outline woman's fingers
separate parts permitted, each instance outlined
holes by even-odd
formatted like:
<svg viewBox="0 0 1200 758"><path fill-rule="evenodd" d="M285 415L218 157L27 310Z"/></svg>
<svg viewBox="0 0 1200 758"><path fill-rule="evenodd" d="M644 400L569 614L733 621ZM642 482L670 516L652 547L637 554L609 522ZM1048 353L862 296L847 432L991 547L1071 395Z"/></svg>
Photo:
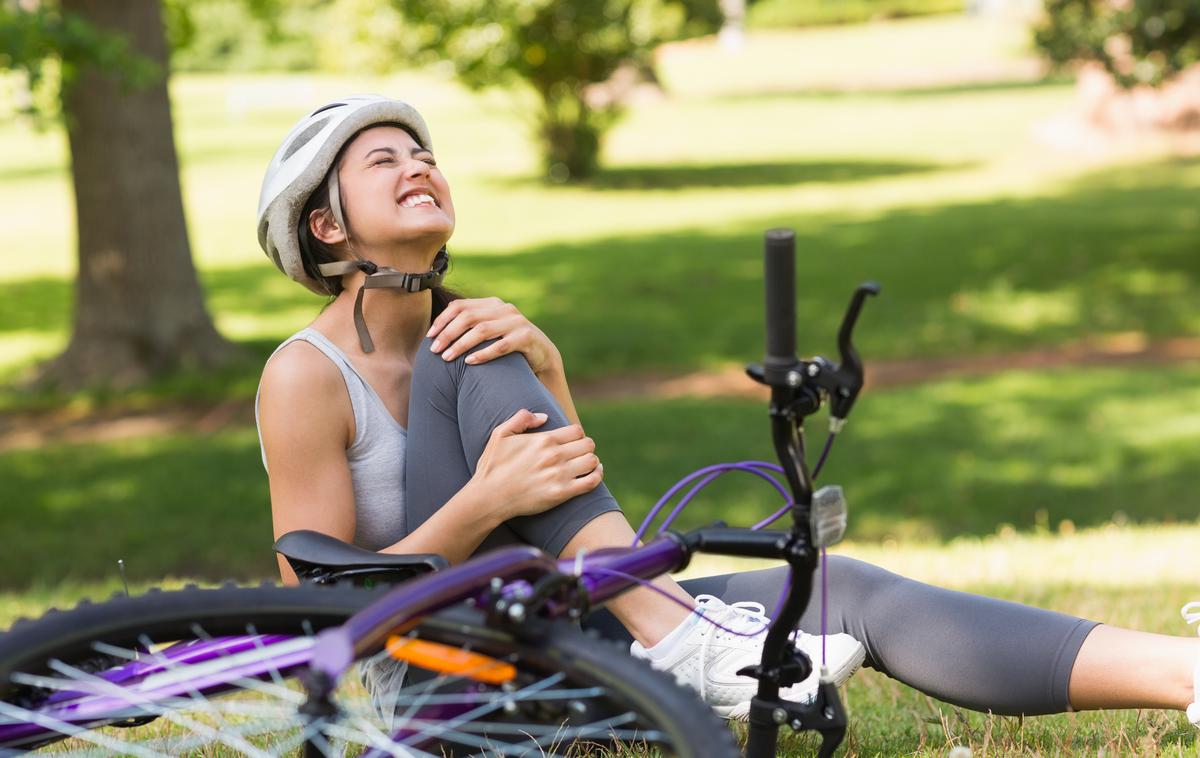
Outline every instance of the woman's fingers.
<svg viewBox="0 0 1200 758"><path fill-rule="evenodd" d="M519 311L513 306L495 297L479 299L461 299L450 302L434 321L425 336L434 339L433 351L438 352L455 342L467 329L485 320L493 320L514 315L519 315Z"/></svg>
<svg viewBox="0 0 1200 758"><path fill-rule="evenodd" d="M526 409L522 409L496 427L492 433L492 437L501 437L517 435L527 430L541 426L548 420L548 414L539 412L535 413Z"/></svg>
<svg viewBox="0 0 1200 758"><path fill-rule="evenodd" d="M571 480L565 487L565 493L568 499L594 490L603 481L603 464L599 462L591 472Z"/></svg>
<svg viewBox="0 0 1200 758"><path fill-rule="evenodd" d="M524 319L517 317L503 317L478 321L455 339L453 343L444 348L442 355L445 360L452 360L487 340L500 337L495 343L467 358L468 363L479 364L516 350L525 352L529 347L531 332L523 327ZM449 335L455 330L457 322L448 326L444 335ZM450 336L444 336L438 340L448 339Z"/></svg>
<svg viewBox="0 0 1200 758"><path fill-rule="evenodd" d="M557 450L560 460L570 460L590 453L594 453L595 449L595 442L589 437L583 437L583 438L559 445Z"/></svg>
<svg viewBox="0 0 1200 758"><path fill-rule="evenodd" d="M467 299L460 299L449 302L441 313L433 321L430 328L427 332L426 337L433 338L437 336L445 326L449 323L472 301Z"/></svg>
<svg viewBox="0 0 1200 758"><path fill-rule="evenodd" d="M475 365L482 364L495 359L512 352L514 348L512 342L506 337L502 337L490 345L467 356L465 360L468 364Z"/></svg>
<svg viewBox="0 0 1200 758"><path fill-rule="evenodd" d="M450 345L443 350L442 355L444 360L449 361L477 346L482 342L495 336L500 333L493 322L484 322L475 325L467 330ZM473 356L468 356L468 363L476 363L476 360L472 360Z"/></svg>
<svg viewBox="0 0 1200 758"><path fill-rule="evenodd" d="M563 464L562 469L573 478L585 475L590 473L598 466L600 462L597 456L593 453L586 453L567 461Z"/></svg>
<svg viewBox="0 0 1200 758"><path fill-rule="evenodd" d="M577 424L567 425L544 433L547 441L558 444L563 444L584 438L584 432L581 426Z"/></svg>
<svg viewBox="0 0 1200 758"><path fill-rule="evenodd" d="M454 345L463 334L480 322L481 314L475 311L462 311L455 318L445 325L433 341L430 349L434 352L441 352Z"/></svg>

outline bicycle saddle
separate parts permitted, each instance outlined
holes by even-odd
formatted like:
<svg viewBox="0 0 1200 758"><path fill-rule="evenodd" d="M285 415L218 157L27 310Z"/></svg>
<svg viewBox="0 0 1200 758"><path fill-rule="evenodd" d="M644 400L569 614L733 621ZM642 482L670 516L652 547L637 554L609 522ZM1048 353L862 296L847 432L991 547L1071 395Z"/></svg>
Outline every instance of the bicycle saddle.
<svg viewBox="0 0 1200 758"><path fill-rule="evenodd" d="M435 554L384 554L361 548L331 536L311 530L297 530L282 535L274 544L275 551L283 555L301 580L321 584L347 579L374 577L391 581L403 580L448 567L447 559Z"/></svg>

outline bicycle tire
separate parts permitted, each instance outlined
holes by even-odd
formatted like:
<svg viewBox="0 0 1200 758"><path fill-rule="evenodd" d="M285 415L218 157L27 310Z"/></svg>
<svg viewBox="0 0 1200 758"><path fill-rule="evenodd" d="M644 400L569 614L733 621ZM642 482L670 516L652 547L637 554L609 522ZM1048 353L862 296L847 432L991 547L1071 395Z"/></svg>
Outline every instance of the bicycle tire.
<svg viewBox="0 0 1200 758"><path fill-rule="evenodd" d="M344 719L330 721L310 744L326 754L340 754L357 743L399 755L554 755L560 749L573 756L607 746L626 756L631 746L651 745L658 754L695 758L738 755L730 730L689 690L609 642L559 622L515 630L488 628L480 612L460 607L427 618L405 635L513 665L516 674L506 685L485 685L472 676L454 678L443 671L389 693L391 708L406 707L400 722L349 734ZM153 659L156 644L251 634L280 636L297 642L341 621L383 596L380 591L355 588L226 586L157 592L51 612L34 621L21 621L0 637L0 736L8 725L64 712L53 699L61 688L92 687L131 657ZM204 689L149 706L133 694L150 676L127 688L127 709L100 720L56 726L44 741L24 744L0 741L0 755L7 748L88 745L80 754L186 754L201 749L253 755L264 735L279 739L275 747L298 749L297 732L304 722L295 714L298 668ZM378 698L371 707L352 677L345 677L340 706L356 724L372 714L383 724ZM428 717L432 704L458 698L480 713L478 723ZM269 712L279 727L229 720L248 708L256 713ZM180 681L200 683L202 669L184 664L165 670ZM384 652L363 663L367 666L394 665ZM261 697L288 699L290 709L259 703ZM262 644L263 655L281 648L283 641Z"/></svg>

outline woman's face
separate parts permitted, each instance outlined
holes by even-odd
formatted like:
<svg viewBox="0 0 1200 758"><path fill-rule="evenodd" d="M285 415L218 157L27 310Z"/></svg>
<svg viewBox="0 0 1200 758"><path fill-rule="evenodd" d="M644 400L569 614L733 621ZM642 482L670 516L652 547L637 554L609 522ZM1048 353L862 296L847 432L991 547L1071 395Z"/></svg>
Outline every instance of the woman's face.
<svg viewBox="0 0 1200 758"><path fill-rule="evenodd" d="M340 164L338 178L343 207L351 233L352 243L368 248L386 248L402 245L427 243L431 251L437 251L450 237L455 227L455 217L448 184L436 164L432 153L419 145L406 130L394 126L378 126L362 131L347 147Z"/></svg>

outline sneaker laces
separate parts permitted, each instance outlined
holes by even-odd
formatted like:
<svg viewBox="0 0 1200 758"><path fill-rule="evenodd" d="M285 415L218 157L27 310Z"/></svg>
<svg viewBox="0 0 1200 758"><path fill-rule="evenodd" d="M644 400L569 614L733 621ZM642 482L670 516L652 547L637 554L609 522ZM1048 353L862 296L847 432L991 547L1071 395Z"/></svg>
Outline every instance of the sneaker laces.
<svg viewBox="0 0 1200 758"><path fill-rule="evenodd" d="M699 693L702 700L706 697L706 666L709 647L722 631L728 634L749 638L757 636L765 632L770 627L770 619L765 617L765 608L761 603L746 601L727 604L715 596L704 594L696 596L697 609L703 621L710 625L702 634L699 665L700 673L700 686ZM719 623L715 617L720 617Z"/></svg>
<svg viewBox="0 0 1200 758"><path fill-rule="evenodd" d="M1186 623L1190 625L1200 623L1200 601L1187 603L1181 610L1181 614ZM1196 630L1200 635L1200 626Z"/></svg>

